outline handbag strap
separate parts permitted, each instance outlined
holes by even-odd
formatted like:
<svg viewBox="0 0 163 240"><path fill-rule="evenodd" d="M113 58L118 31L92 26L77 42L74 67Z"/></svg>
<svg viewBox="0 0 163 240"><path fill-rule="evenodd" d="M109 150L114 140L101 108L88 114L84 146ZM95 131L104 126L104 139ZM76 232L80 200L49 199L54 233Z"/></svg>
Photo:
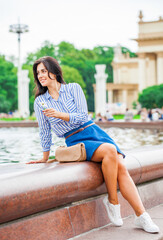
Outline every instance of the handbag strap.
<svg viewBox="0 0 163 240"><path fill-rule="evenodd" d="M96 124L94 123L92 123L88 125L79 129L65 137L65 139L66 139L71 136L79 132L80 132L89 127L92 125Z"/></svg>

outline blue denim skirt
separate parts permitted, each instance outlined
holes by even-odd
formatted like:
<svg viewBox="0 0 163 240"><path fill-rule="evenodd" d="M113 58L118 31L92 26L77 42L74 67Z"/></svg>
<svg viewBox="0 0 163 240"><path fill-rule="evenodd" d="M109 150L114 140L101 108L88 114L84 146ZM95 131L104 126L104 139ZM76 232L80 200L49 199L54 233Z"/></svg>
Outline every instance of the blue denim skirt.
<svg viewBox="0 0 163 240"><path fill-rule="evenodd" d="M100 145L104 143L108 143L113 144L116 148L118 153L122 154L123 156L123 158L125 158L125 154L121 151L117 145L111 137L97 125L95 124L93 124L82 131L75 134L69 137L65 140L67 146L69 147L81 142L85 144L86 152L87 156L87 160L90 161L95 151ZM72 130L66 133L64 136L65 137L76 131L81 128L93 123L93 121L91 120L82 125L78 128Z"/></svg>

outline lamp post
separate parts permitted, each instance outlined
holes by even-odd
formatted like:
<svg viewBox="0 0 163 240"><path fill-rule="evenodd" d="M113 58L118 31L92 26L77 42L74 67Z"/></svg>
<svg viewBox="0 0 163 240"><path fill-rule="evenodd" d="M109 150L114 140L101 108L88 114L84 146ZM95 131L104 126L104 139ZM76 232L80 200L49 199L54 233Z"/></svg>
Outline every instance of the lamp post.
<svg viewBox="0 0 163 240"><path fill-rule="evenodd" d="M21 50L20 46L21 40L21 34L22 34L29 31L28 26L28 25L17 23L19 24L14 24L9 26L9 32L16 33L18 36L18 75L17 73L18 77L18 109L20 116L22 112L22 106L23 108L21 101L22 103L21 84Z"/></svg>

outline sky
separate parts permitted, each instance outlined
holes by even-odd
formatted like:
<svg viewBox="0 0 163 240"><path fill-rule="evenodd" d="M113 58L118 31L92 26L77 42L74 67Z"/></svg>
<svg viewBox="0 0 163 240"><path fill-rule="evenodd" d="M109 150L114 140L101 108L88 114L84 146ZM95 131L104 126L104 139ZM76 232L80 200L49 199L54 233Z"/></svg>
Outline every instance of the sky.
<svg viewBox="0 0 163 240"><path fill-rule="evenodd" d="M77 49L87 48L92 49L96 46L116 46L117 44L126 47L135 52L137 51L137 43L131 39L138 37L138 31L139 11L142 10L144 16L143 21L149 21L158 20L159 16L163 16L163 0L0 0L0 54L7 56L18 56L18 47L17 34L11 33L9 31L9 25L17 24L19 18L21 24L27 24L29 27L29 32L22 34L21 41L21 51L22 61L24 61L28 53L33 52L40 48L44 41L47 40L56 45L62 41L66 41L72 43Z"/></svg>

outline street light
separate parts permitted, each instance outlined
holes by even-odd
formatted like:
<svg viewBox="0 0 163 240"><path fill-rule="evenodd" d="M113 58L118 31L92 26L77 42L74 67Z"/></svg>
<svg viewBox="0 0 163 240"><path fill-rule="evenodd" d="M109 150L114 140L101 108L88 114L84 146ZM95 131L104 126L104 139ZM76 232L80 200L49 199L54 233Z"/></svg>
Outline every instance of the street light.
<svg viewBox="0 0 163 240"><path fill-rule="evenodd" d="M18 110L20 115L23 111L23 107L22 100L23 96L21 95L24 93L21 93L22 89L21 76L22 78L21 73L21 53L20 48L21 34L22 34L29 31L28 26L29 25L21 24L18 22L18 24L14 24L9 26L9 32L15 33L18 34Z"/></svg>
<svg viewBox="0 0 163 240"><path fill-rule="evenodd" d="M17 23L19 24L14 24L9 26L9 32L16 33L18 34L18 72L22 71L21 70L21 66L20 53L20 46L21 34L22 34L29 31L28 26L28 25Z"/></svg>

